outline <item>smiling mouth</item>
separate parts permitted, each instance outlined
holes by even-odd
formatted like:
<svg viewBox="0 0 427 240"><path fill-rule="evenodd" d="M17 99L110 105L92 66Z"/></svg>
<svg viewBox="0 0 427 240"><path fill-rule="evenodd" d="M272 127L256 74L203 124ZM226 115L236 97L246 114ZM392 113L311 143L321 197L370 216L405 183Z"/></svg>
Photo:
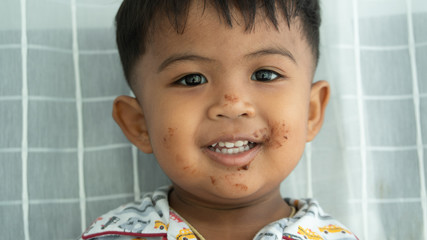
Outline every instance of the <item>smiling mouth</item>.
<svg viewBox="0 0 427 240"><path fill-rule="evenodd" d="M221 141L213 144L209 146L208 147L209 150L217 153L228 154L228 155L237 154L248 151L253 148L257 145L257 143L248 141L249 140L237 140L239 141L229 142L223 142Z"/></svg>

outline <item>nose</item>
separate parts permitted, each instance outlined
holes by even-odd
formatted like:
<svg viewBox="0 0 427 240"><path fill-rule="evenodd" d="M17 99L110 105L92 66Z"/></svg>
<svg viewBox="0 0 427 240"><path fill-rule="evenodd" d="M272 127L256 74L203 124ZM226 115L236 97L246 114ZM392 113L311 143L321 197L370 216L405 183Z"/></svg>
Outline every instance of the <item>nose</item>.
<svg viewBox="0 0 427 240"><path fill-rule="evenodd" d="M219 100L210 106L208 110L208 117L213 120L226 119L249 118L255 117L255 110L254 105L250 103L241 99L238 95L234 94L224 94L223 96L219 96Z"/></svg>

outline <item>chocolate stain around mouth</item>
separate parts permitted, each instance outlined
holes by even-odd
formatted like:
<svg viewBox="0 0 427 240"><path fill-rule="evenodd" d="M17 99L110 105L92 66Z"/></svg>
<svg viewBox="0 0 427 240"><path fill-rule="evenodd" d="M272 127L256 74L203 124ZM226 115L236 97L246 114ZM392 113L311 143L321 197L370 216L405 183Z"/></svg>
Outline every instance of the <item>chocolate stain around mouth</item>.
<svg viewBox="0 0 427 240"><path fill-rule="evenodd" d="M243 166L238 168L238 171L244 170L245 171L249 170L250 164L250 163Z"/></svg>
<svg viewBox="0 0 427 240"><path fill-rule="evenodd" d="M246 185L242 184L234 184L235 187L239 188L243 191L247 191L248 189L248 187Z"/></svg>
<svg viewBox="0 0 427 240"><path fill-rule="evenodd" d="M252 135L257 139L269 146L275 149L282 147L284 143L288 140L288 135L289 131L286 127L286 125L284 121L280 123L267 124L272 127L269 128L271 129L265 128L259 129L255 131Z"/></svg>
<svg viewBox="0 0 427 240"><path fill-rule="evenodd" d="M212 176L210 176L210 178L212 185L216 185L216 178Z"/></svg>
<svg viewBox="0 0 427 240"><path fill-rule="evenodd" d="M170 128L169 126L168 131L169 137L173 137L175 132L176 128Z"/></svg>

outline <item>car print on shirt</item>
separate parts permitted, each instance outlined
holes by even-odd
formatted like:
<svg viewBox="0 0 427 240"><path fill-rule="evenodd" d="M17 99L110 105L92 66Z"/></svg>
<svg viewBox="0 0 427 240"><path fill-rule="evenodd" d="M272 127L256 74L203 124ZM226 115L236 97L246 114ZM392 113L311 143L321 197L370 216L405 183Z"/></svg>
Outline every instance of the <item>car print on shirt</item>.
<svg viewBox="0 0 427 240"><path fill-rule="evenodd" d="M352 233L345 229L335 225L330 224L328 225L323 227L319 227L319 229L320 231L326 233L324 234L335 233L339 233L341 232L343 234L349 233L347 234L352 234Z"/></svg>
<svg viewBox="0 0 427 240"><path fill-rule="evenodd" d="M155 223L155 224L154 228L157 229L164 230L165 228L167 232L169 225L168 223L167 225L160 221L156 220Z"/></svg>
<svg viewBox="0 0 427 240"><path fill-rule="evenodd" d="M197 240L197 239L193 232L189 229L183 228L185 229L180 230L178 236L177 234L176 240L190 240L192 239Z"/></svg>
<svg viewBox="0 0 427 240"><path fill-rule="evenodd" d="M303 239L316 240L324 240L321 236L309 229L304 229L303 227L299 226L298 227L298 234L302 235L305 238Z"/></svg>
<svg viewBox="0 0 427 240"><path fill-rule="evenodd" d="M330 224L328 225L323 227L319 227L319 231L321 231L324 237L327 237L327 239L336 240L357 239L358 239L357 236L348 230L342 227L336 225Z"/></svg>

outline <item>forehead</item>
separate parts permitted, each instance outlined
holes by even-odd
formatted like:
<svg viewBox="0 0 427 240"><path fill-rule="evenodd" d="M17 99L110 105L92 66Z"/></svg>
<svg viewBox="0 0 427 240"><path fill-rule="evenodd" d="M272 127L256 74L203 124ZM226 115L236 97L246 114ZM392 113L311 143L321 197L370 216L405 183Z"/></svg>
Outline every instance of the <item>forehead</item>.
<svg viewBox="0 0 427 240"><path fill-rule="evenodd" d="M296 63L301 67L312 70L314 67L314 59L311 53L311 49L302 35L298 18L294 19L289 26L282 14L277 13L278 26L276 28L266 17L263 11L257 11L253 28L248 30L244 18L236 8L230 8L233 23L232 27L227 24L217 9L200 1L193 1L190 5L183 32L178 32L171 22L168 17L159 15L151 29L152 30L146 44L146 52L142 58L149 60L153 65L158 60L164 59L175 54L194 54L206 56L213 59L222 59L225 63L239 60L243 56L263 48L280 48L289 51L295 58Z"/></svg>

